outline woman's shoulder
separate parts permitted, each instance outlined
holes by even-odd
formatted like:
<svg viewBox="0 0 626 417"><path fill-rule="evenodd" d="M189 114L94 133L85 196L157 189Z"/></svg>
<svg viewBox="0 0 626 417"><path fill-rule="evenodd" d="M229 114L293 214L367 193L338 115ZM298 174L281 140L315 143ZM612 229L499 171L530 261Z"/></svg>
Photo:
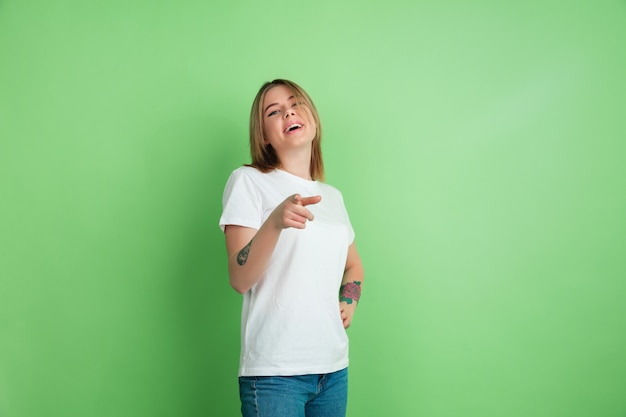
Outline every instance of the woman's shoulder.
<svg viewBox="0 0 626 417"><path fill-rule="evenodd" d="M236 168L232 171L228 179L227 184L232 187L244 185L247 187L260 188L267 187L271 183L272 171L265 173L254 167L248 165L244 165Z"/></svg>
<svg viewBox="0 0 626 417"><path fill-rule="evenodd" d="M231 174L231 177L259 177L265 175L261 171L256 168L249 165L243 165L234 169Z"/></svg>
<svg viewBox="0 0 626 417"><path fill-rule="evenodd" d="M319 185L321 189L324 193L328 194L332 194L337 196L343 199L341 191L336 187L328 183L324 182L318 182Z"/></svg>

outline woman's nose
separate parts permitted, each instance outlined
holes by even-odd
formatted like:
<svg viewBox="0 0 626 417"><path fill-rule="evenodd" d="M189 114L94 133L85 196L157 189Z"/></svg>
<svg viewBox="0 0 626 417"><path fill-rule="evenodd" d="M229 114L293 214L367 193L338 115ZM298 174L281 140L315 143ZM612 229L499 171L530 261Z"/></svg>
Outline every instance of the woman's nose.
<svg viewBox="0 0 626 417"><path fill-rule="evenodd" d="M296 113L294 111L292 108L288 108L285 112L285 114L284 112L285 118L288 118Z"/></svg>

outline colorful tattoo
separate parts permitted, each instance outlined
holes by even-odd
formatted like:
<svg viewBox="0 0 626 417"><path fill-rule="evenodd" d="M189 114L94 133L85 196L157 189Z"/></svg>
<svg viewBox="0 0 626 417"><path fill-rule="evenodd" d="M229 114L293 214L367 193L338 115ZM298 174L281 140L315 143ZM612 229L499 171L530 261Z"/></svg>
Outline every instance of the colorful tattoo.
<svg viewBox="0 0 626 417"><path fill-rule="evenodd" d="M344 301L351 305L353 301L359 301L361 293L361 281L354 281L341 285L340 290L340 301Z"/></svg>
<svg viewBox="0 0 626 417"><path fill-rule="evenodd" d="M237 259L237 263L242 266L247 262L248 257L252 241L252 239L238 254Z"/></svg>

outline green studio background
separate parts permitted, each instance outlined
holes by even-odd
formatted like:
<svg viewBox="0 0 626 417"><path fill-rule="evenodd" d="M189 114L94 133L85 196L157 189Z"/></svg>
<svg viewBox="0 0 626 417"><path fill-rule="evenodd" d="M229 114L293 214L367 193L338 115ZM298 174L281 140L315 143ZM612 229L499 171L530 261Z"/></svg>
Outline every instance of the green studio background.
<svg viewBox="0 0 626 417"><path fill-rule="evenodd" d="M263 81L278 77L294 79L312 94L322 116L328 182L343 190L367 272L364 296L352 327L349 416L503 417L626 417L626 200L624 196L626 173L626 1L465 2L403 1L269 3L252 1L34 1L1 0L0 17L0 415L4 417L75 417L238 416L237 381L240 297L228 285L223 237L218 227L223 186L232 169L248 161L247 122L253 95Z"/></svg>

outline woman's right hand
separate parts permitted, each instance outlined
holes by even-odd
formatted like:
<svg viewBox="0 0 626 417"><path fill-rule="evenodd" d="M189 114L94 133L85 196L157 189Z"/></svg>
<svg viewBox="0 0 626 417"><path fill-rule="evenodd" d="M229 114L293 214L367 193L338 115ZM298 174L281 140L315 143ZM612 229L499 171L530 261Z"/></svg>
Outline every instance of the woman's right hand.
<svg viewBox="0 0 626 417"><path fill-rule="evenodd" d="M307 220L312 221L314 217L310 210L307 209L306 206L319 203L321 200L321 196L315 196L303 197L299 194L294 194L286 199L276 207L270 216L272 219L275 226L281 229L290 228L305 229Z"/></svg>
<svg viewBox="0 0 626 417"><path fill-rule="evenodd" d="M229 260L229 273L231 286L239 293L245 293L259 280L265 270L282 230L288 228L305 229L307 221L313 220L313 215L305 206L321 202L321 196L314 196L302 198L299 194L294 194L278 205L258 230L246 227L234 225L225 225L225 231L226 243Z"/></svg>

